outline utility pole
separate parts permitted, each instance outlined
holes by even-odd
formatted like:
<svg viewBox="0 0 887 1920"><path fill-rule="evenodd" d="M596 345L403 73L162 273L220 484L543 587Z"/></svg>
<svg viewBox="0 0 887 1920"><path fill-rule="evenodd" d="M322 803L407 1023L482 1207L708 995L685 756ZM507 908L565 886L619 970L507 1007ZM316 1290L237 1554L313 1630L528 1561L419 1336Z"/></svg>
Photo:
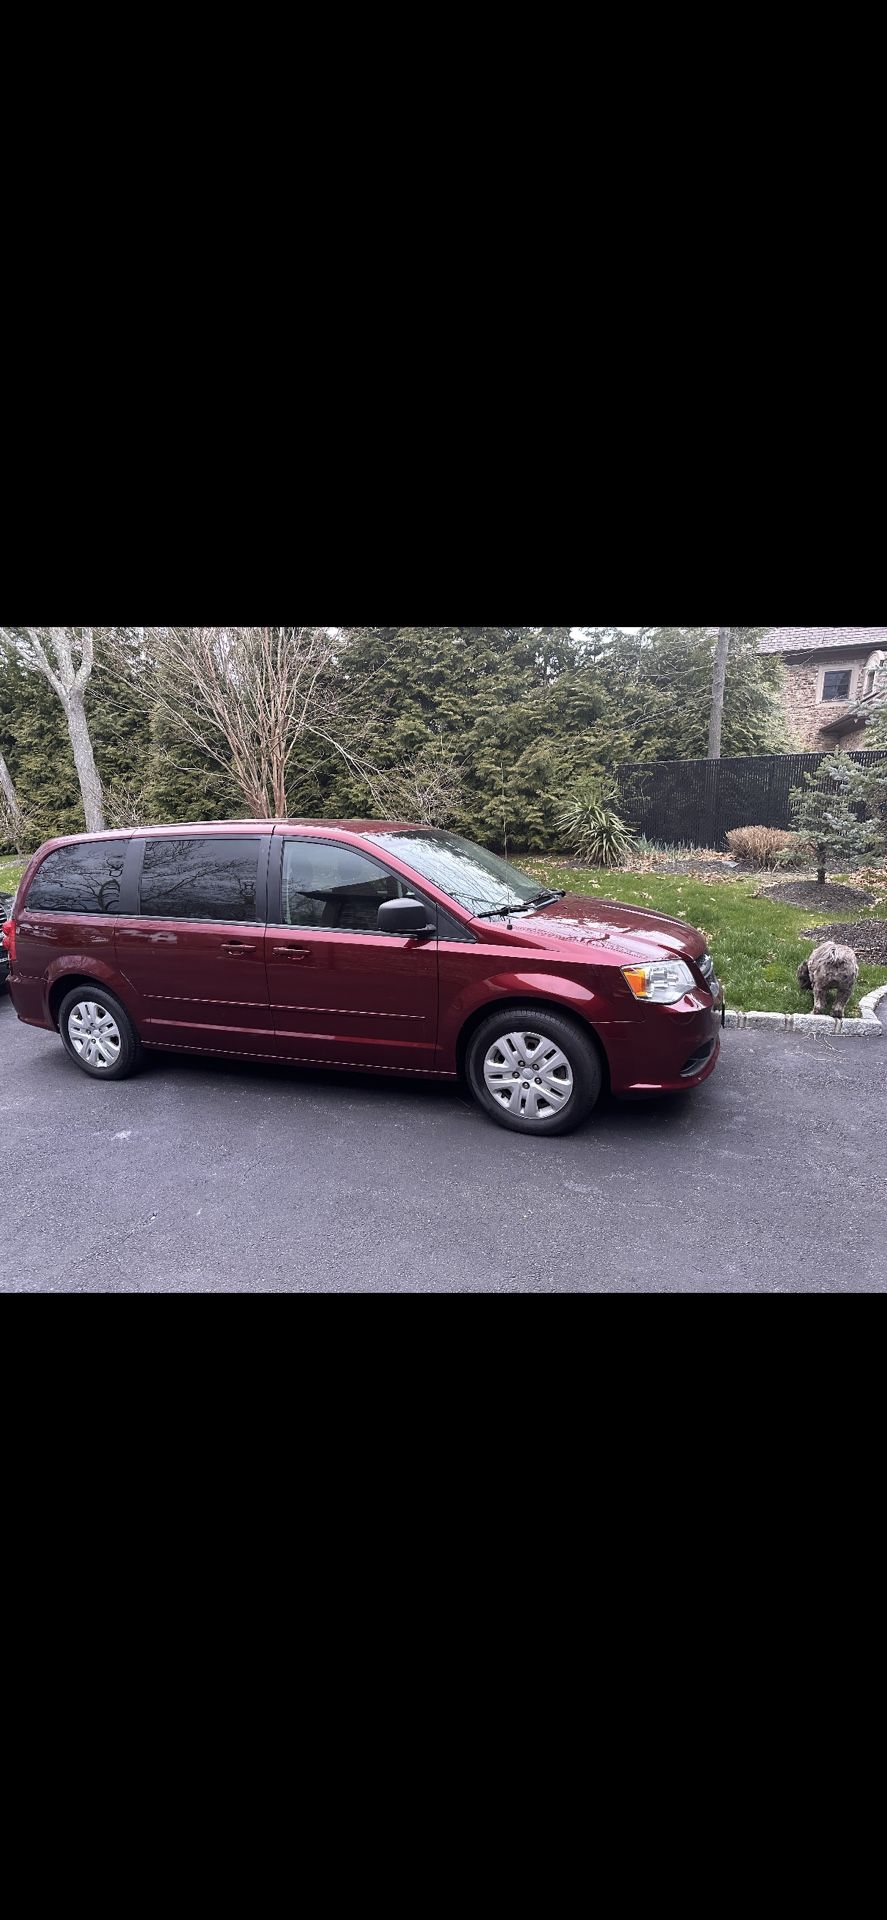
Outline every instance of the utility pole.
<svg viewBox="0 0 887 1920"><path fill-rule="evenodd" d="M721 756L722 733L727 669L731 638L731 628L718 628L718 640L716 653L710 725L708 756L710 760L719 760Z"/></svg>

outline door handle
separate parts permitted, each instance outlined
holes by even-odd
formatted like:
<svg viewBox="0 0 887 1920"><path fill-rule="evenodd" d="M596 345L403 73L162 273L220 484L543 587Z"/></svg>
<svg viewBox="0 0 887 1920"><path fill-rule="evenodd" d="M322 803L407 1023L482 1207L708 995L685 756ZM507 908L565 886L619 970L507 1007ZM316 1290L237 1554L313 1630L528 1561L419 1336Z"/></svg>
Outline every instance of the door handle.
<svg viewBox="0 0 887 1920"><path fill-rule="evenodd" d="M311 949L305 947L289 946L275 946L272 950L273 957L296 963L303 962L311 957Z"/></svg>
<svg viewBox="0 0 887 1920"><path fill-rule="evenodd" d="M254 953L256 949L254 944L233 942L223 944L222 951L227 954L236 957L249 955Z"/></svg>

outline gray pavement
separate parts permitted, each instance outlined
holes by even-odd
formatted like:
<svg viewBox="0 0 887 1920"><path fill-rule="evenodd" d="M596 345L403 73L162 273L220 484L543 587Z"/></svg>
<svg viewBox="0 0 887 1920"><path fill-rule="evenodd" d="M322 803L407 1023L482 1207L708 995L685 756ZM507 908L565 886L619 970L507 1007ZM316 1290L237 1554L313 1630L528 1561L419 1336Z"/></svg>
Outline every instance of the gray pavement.
<svg viewBox="0 0 887 1920"><path fill-rule="evenodd" d="M885 1196L887 1044L728 1032L717 1075L695 1094L641 1103L604 1102L585 1130L564 1140L528 1141L496 1128L456 1090L435 1085L154 1056L141 1076L118 1085L95 1084L69 1063L57 1039L20 1026L6 995L0 997L0 1087L7 1223L0 1292L887 1292L887 1204Z"/></svg>

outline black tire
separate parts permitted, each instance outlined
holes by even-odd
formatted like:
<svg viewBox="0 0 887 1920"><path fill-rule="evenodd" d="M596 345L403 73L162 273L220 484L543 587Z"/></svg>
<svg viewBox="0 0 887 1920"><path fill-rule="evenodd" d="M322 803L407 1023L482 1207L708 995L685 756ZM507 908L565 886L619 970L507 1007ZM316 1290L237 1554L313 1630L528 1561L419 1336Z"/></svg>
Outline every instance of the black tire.
<svg viewBox="0 0 887 1920"><path fill-rule="evenodd" d="M75 988L64 997L59 1010L59 1033L66 1051L81 1071L94 1078L106 1081L126 1079L137 1070L143 1059L141 1043L132 1022L119 1000L96 983L85 983ZM87 1020L74 1018L80 1009L87 1009L89 1016ZM97 1018L88 1012L94 1008ZM78 1037L84 1050L78 1049Z"/></svg>
<svg viewBox="0 0 887 1920"><path fill-rule="evenodd" d="M518 1006L494 1012L476 1031L467 1049L466 1068L469 1086L480 1106L500 1125L523 1134L554 1137L570 1133L587 1119L599 1099L604 1077L601 1060L594 1040L566 1015L532 1006ZM514 1060L513 1040L527 1041ZM496 1091L488 1084L487 1069L496 1080Z"/></svg>

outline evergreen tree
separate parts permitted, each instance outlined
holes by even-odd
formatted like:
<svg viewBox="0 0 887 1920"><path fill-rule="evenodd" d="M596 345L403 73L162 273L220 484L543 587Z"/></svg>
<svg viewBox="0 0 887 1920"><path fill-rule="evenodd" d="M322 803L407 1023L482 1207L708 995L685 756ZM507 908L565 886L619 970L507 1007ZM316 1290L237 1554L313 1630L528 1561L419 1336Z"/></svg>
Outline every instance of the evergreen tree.
<svg viewBox="0 0 887 1920"><path fill-rule="evenodd" d="M324 673L323 705L338 716L327 736L305 732L286 773L289 812L310 817L357 817L384 811L442 810L459 830L500 850L546 850L558 844L560 816L578 782L626 763L706 757L713 653L711 628L579 629L564 627L344 627ZM95 667L86 691L86 712L111 824L235 817L245 811L242 795L177 722L175 703L153 693L144 629L119 629L97 640ZM84 819L68 733L59 703L43 680L23 673L14 656L0 660L0 743L25 812L42 836L83 830ZM723 751L728 755L782 751L789 745L779 700L780 662L757 653L757 629L733 629L724 716Z"/></svg>
<svg viewBox="0 0 887 1920"><path fill-rule="evenodd" d="M883 836L877 822L859 820L857 797L859 793L858 770L845 753L837 752L826 757L815 772L805 774L803 786L791 790L790 803L793 830L799 835L802 851L815 859L819 886L825 886L828 870L855 864L883 848Z"/></svg>
<svg viewBox="0 0 887 1920"><path fill-rule="evenodd" d="M887 758L868 766L854 763L853 786L854 797L865 805L869 814L879 825L887 841ZM865 751L887 751L887 689L885 689L884 705L876 711L866 730L863 741Z"/></svg>

